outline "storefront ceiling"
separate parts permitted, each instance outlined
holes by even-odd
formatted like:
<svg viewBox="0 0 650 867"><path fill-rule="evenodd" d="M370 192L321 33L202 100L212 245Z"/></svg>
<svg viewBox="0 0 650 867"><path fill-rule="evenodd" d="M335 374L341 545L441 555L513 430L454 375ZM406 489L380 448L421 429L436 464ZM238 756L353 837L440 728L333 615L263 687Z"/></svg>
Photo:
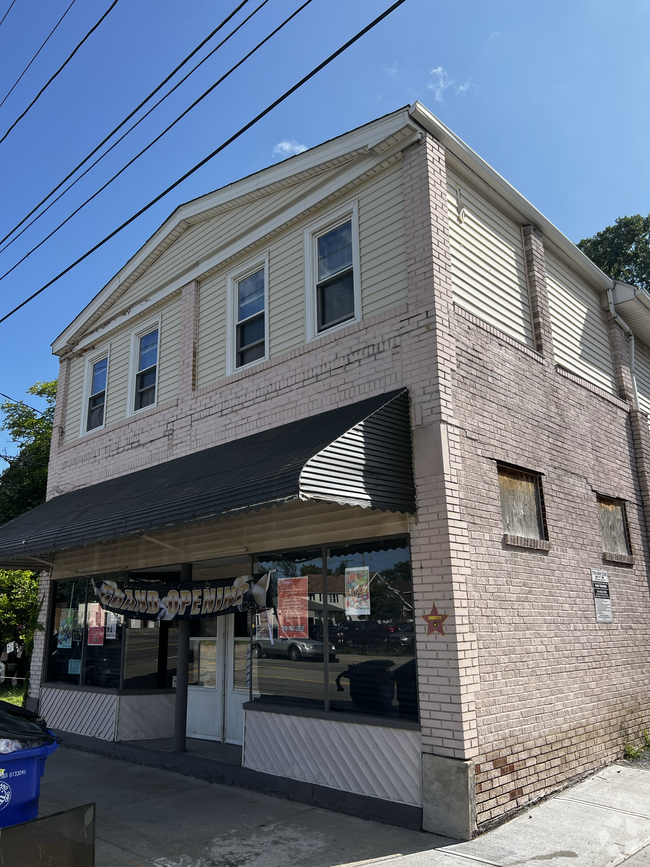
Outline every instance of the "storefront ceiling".
<svg viewBox="0 0 650 867"><path fill-rule="evenodd" d="M47 559L53 553L165 531L296 500L316 500L414 514L415 506L408 393L402 389L245 437L57 497L0 527L0 566L34 568L38 563L29 558Z"/></svg>

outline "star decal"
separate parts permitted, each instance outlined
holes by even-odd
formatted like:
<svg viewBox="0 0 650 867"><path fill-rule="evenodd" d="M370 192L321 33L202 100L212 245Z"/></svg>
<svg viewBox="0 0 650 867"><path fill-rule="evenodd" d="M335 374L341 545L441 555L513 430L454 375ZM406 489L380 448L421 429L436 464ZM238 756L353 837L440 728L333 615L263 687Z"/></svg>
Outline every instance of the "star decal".
<svg viewBox="0 0 650 867"><path fill-rule="evenodd" d="M441 614L434 603L431 610L430 614L426 615L421 615L423 620L427 623L427 636L431 635L435 633L445 636L443 625L449 615Z"/></svg>

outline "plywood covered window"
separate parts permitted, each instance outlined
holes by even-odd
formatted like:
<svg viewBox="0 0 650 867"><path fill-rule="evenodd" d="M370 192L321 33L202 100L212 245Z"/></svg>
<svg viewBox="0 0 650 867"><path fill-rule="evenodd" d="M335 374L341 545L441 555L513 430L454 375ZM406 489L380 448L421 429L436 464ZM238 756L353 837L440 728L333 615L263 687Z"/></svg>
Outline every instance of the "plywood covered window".
<svg viewBox="0 0 650 867"><path fill-rule="evenodd" d="M502 518L504 534L515 537L543 540L547 537L545 525L540 475L505 466L499 464L498 472Z"/></svg>
<svg viewBox="0 0 650 867"><path fill-rule="evenodd" d="M598 496L597 501L598 513L603 545L604 554L629 555L630 549L624 501Z"/></svg>

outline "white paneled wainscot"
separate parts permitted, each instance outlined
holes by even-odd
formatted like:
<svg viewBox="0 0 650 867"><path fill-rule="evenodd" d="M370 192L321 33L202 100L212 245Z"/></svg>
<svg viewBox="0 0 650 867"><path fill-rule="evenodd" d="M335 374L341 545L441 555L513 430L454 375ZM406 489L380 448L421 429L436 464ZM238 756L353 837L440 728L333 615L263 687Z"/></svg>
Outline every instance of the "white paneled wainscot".
<svg viewBox="0 0 650 867"><path fill-rule="evenodd" d="M246 710L243 765L253 770L398 803L421 806L421 737L418 731L406 729Z"/></svg>

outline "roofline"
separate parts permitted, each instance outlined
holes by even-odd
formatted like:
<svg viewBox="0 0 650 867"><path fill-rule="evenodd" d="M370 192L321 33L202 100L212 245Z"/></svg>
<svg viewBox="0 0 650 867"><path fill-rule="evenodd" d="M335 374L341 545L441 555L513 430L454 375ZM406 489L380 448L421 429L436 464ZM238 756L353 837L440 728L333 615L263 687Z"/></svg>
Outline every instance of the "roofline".
<svg viewBox="0 0 650 867"><path fill-rule="evenodd" d="M409 105L405 106L317 145L301 153L253 173L215 190L178 205L139 249L55 339L51 344L53 353L58 354L64 350L68 340L120 285L129 275L182 220L194 216L199 213L288 178L294 175L346 154L361 146L371 147L385 137L385 133L374 142L372 138L372 127L383 127L401 119L403 124L412 123L409 113Z"/></svg>
<svg viewBox="0 0 650 867"><path fill-rule="evenodd" d="M614 281L599 268L568 238L495 170L420 102L415 102L409 109L409 114L439 141L451 153L462 162L491 187L522 215L541 230L546 238L555 244L577 270L598 287L598 291L603 292L613 287Z"/></svg>

